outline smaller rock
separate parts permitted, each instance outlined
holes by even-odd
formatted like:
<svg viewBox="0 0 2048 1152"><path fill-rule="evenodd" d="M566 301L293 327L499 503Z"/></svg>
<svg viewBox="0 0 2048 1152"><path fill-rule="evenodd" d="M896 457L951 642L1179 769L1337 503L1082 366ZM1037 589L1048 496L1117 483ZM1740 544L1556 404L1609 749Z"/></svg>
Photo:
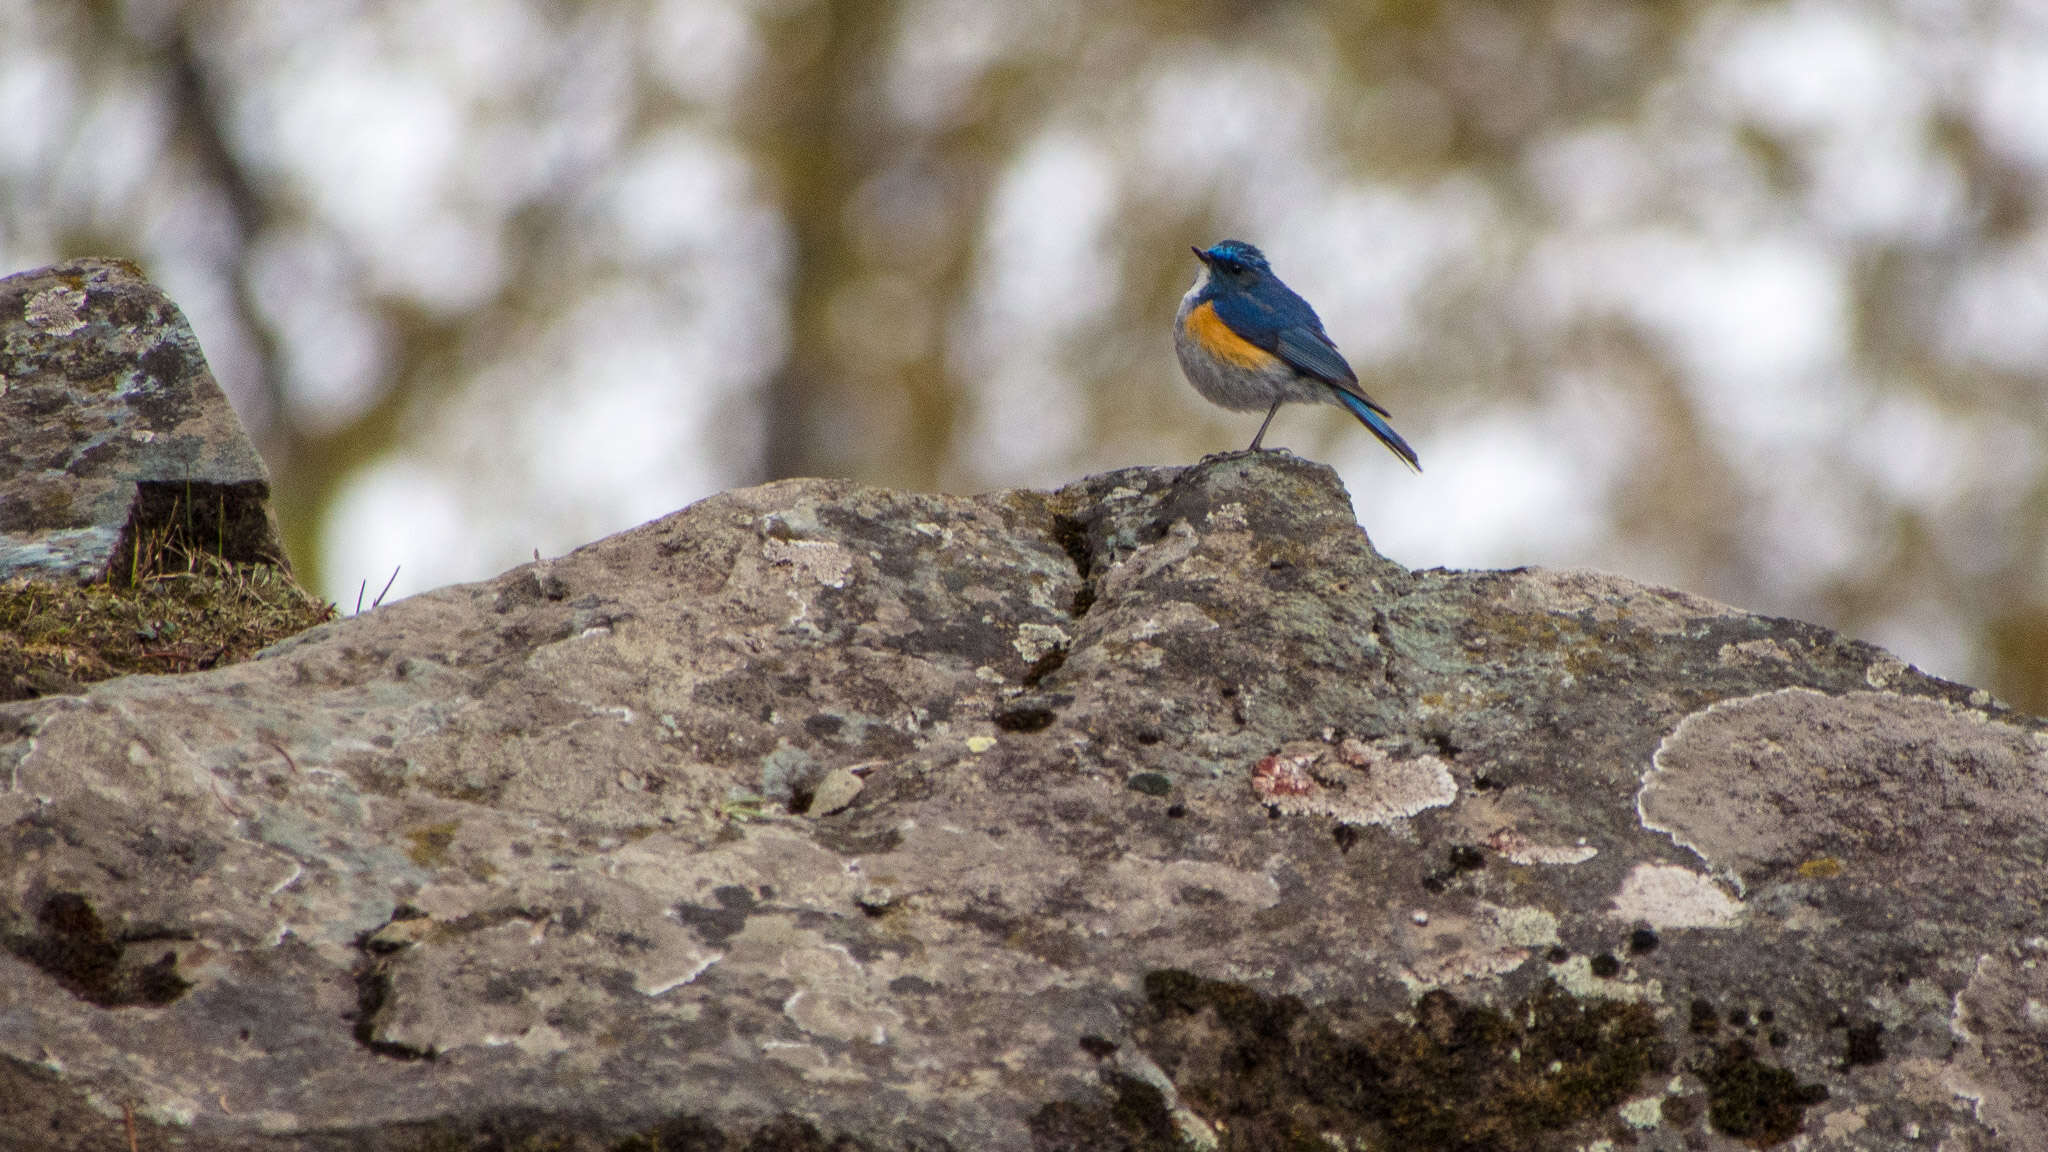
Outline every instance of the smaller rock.
<svg viewBox="0 0 2048 1152"><path fill-rule="evenodd" d="M0 279L0 579L16 575L86 581L127 575L123 566L177 535L184 544L234 561L285 564L285 554L269 504L269 475L212 374L182 313L128 261L86 258Z"/></svg>

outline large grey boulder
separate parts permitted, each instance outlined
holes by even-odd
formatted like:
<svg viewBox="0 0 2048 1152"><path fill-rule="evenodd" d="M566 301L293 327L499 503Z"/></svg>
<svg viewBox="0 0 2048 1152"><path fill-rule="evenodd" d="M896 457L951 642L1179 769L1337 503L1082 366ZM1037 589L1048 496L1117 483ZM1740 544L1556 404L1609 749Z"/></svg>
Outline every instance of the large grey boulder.
<svg viewBox="0 0 2048 1152"><path fill-rule="evenodd" d="M0 279L0 577L86 580L125 575L134 552L173 527L228 560L284 564L284 553L268 504L269 476L209 369L185 317L135 266L124 261L86 258Z"/></svg>
<svg viewBox="0 0 2048 1152"><path fill-rule="evenodd" d="M1411 572L1375 553L1332 472L1278 453L1097 476L1058 491L941 498L806 480L728 493L566 556L322 626L248 664L177 678L132 677L0 713L0 1148L61 1150L167 1146L192 1149L635 1148L1688 1148L2048 1148L2048 760L2040 722L1827 631L1589 572Z"/></svg>

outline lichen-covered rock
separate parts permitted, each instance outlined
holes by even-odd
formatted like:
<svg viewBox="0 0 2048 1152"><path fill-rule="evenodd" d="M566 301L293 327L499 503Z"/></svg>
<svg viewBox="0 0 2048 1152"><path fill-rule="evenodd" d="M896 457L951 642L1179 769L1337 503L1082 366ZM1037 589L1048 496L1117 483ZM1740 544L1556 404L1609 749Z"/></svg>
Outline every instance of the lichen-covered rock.
<svg viewBox="0 0 2048 1152"><path fill-rule="evenodd" d="M127 575L121 564L171 524L225 559L284 564L284 553L268 506L269 476L209 369L187 322L176 306L126 261L87 258L0 279L0 575L83 580Z"/></svg>
<svg viewBox="0 0 2048 1152"><path fill-rule="evenodd" d="M131 1114L144 1140L186 1148L1549 1149L1610 1141L1638 1148L2037 1148L2048 1123L2042 1066L2048 799L2040 723L1826 631L1592 573L1408 571L1374 553L1331 472L1279 453L1101 475L1058 491L941 498L805 480L728 493L565 557L321 627L249 664L0 709L0 1148L121 1148Z"/></svg>

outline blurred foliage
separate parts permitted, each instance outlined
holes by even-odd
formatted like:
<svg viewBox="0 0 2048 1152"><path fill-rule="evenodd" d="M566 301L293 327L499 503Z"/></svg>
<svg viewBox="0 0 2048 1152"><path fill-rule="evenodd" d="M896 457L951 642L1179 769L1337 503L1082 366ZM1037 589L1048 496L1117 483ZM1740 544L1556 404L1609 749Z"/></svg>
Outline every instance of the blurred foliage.
<svg viewBox="0 0 2048 1152"><path fill-rule="evenodd" d="M946 490L1056 481L1088 467L1177 460L1239 443L1247 422L1203 407L1177 379L1163 329L1193 270L1186 248L1234 233L1261 242L1309 296L1431 470L1402 494L1421 529L1486 556L1605 566L1873 637L2048 711L2048 336L2047 22L2029 0L1380 0L1376 2L986 0L446 0L418 5L96 0L0 9L0 90L28 112L0 154L0 254L14 267L90 252L138 258L184 303L276 475L280 518L300 573L322 586L324 530L342 492L381 462L404 458L458 480L455 546L507 562L723 485L811 473ZM1359 438L1339 415L1289 414L1281 441L1342 466Z"/></svg>

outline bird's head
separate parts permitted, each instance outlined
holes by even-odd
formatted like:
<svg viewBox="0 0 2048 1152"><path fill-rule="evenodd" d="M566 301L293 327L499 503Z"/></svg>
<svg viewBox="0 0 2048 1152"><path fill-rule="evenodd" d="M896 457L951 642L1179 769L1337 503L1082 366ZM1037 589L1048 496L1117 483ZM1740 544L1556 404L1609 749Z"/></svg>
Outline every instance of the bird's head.
<svg viewBox="0 0 2048 1152"><path fill-rule="evenodd" d="M1244 289L1257 285L1271 274L1270 265L1262 252L1251 244L1237 240L1224 240L1206 249L1194 248L1193 253L1204 265L1219 287Z"/></svg>

